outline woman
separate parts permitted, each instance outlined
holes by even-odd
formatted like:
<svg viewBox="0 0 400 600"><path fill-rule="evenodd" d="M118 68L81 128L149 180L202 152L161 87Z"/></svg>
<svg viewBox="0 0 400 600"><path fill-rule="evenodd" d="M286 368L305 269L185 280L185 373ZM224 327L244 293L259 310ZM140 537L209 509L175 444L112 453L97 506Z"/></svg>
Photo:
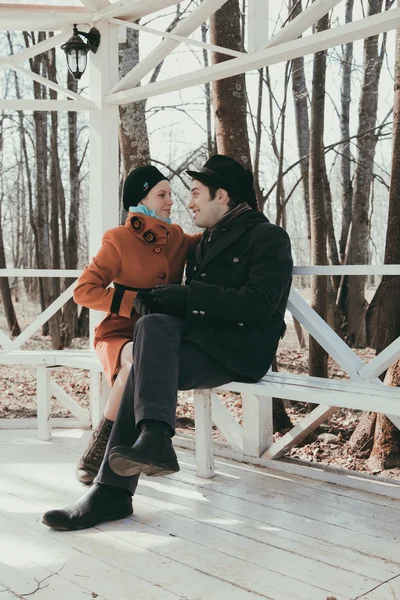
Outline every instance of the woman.
<svg viewBox="0 0 400 600"><path fill-rule="evenodd" d="M76 285L74 299L77 303L92 309L108 312L95 331L94 346L111 389L110 395L101 420L92 435L88 446L77 466L77 477L82 483L89 484L94 480L102 461L107 443L119 406L132 362L133 348L132 340L134 324L139 317L133 306L137 290L169 283L181 283L187 252L200 241L201 234L191 236L184 233L179 225L171 223L170 216L172 204L170 182L155 166L138 167L128 175L124 184L123 205L129 213L125 224L105 232L100 250L90 264L85 268ZM113 287L107 287L113 282Z"/></svg>

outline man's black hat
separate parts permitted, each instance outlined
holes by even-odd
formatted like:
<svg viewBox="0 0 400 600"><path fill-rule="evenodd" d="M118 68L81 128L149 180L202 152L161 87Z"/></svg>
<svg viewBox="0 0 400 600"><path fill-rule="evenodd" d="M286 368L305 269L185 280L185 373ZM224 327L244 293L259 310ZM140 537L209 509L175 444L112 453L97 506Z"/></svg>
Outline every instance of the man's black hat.
<svg viewBox="0 0 400 600"><path fill-rule="evenodd" d="M125 180L123 190L123 206L128 213L130 206L137 206L142 199L147 195L149 191L161 181L168 180L155 166L148 165L139 167L130 172Z"/></svg>
<svg viewBox="0 0 400 600"><path fill-rule="evenodd" d="M200 172L188 170L187 172L192 178L197 180L208 186L225 189L229 193L243 202L247 202L253 210L258 210L257 202L253 184L253 176L251 172L234 159L227 156L215 154L205 163Z"/></svg>

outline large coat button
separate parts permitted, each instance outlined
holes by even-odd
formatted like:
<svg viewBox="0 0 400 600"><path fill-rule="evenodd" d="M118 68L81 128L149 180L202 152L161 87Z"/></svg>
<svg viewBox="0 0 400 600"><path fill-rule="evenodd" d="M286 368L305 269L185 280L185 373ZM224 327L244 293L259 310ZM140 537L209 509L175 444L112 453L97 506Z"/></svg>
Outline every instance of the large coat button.
<svg viewBox="0 0 400 600"><path fill-rule="evenodd" d="M200 313L196 310L193 310L192 313L192 314L196 316Z"/></svg>
<svg viewBox="0 0 400 600"><path fill-rule="evenodd" d="M201 310L199 312L200 317L201 316L205 316L205 312Z"/></svg>
<svg viewBox="0 0 400 600"><path fill-rule="evenodd" d="M239 258L237 257L236 256L233 260L234 263L238 263L239 262Z"/></svg>
<svg viewBox="0 0 400 600"><path fill-rule="evenodd" d="M154 252L156 253L160 253L161 252L161 248L158 246L154 248Z"/></svg>
<svg viewBox="0 0 400 600"><path fill-rule="evenodd" d="M166 273L161 273L159 276L160 279L165 280L167 276Z"/></svg>

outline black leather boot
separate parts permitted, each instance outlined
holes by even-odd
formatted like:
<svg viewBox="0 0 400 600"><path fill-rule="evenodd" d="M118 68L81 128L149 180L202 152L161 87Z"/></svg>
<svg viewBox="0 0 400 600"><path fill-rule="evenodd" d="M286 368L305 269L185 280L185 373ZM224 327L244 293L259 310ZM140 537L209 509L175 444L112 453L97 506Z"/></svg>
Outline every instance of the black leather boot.
<svg viewBox="0 0 400 600"><path fill-rule="evenodd" d="M131 447L119 446L112 448L109 458L109 463L112 470L119 475L124 476L131 476L143 473L149 476L160 476L174 473L180 470L175 451L172 444L170 427L166 423L159 421L147 420L142 422L141 432L135 444Z"/></svg>
<svg viewBox="0 0 400 600"><path fill-rule="evenodd" d="M133 515L132 496L129 490L101 484L94 483L92 487L78 500L73 504L61 509L47 511L44 515L42 521L46 525L57 530L75 530L93 527L103 522L118 520Z"/></svg>
<svg viewBox="0 0 400 600"><path fill-rule="evenodd" d="M106 448L113 424L113 422L108 420L103 416L96 428L93 432L86 449L76 468L76 476L79 481L86 485L92 484L98 472L104 457Z"/></svg>

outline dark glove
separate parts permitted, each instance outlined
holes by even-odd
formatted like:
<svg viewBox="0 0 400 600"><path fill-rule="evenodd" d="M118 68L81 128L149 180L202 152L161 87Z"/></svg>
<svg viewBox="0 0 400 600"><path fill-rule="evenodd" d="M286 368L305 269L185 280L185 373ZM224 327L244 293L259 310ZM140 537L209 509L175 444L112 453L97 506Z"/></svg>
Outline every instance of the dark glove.
<svg viewBox="0 0 400 600"><path fill-rule="evenodd" d="M158 313L181 317L186 317L188 299L189 287L177 284L166 285L158 286L152 289L144 300L145 303L151 313Z"/></svg>
<svg viewBox="0 0 400 600"><path fill-rule="evenodd" d="M135 298L133 306L136 312L139 316L143 316L149 314L151 312L147 303L149 298L149 295L152 289L143 289L139 290Z"/></svg>

